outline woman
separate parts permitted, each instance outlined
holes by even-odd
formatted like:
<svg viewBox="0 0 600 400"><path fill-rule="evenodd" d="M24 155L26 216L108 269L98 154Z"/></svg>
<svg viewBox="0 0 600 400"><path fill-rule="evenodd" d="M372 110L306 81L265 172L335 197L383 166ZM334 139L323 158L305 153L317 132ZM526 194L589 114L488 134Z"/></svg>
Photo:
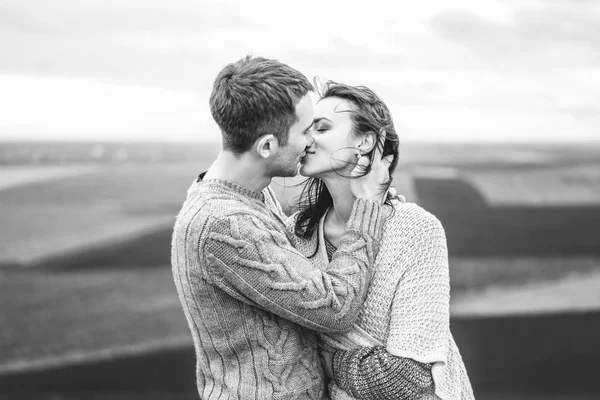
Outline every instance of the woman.
<svg viewBox="0 0 600 400"><path fill-rule="evenodd" d="M443 228L436 218L415 204L393 199L387 201L387 216L380 250L373 269L374 273L364 307L353 330L341 335L321 334L325 368L331 378L330 394L333 399L472 399L473 395L463 362L449 329L449 279L446 241ZM324 85L315 108L315 121L311 133L315 141L302 161L300 173L309 178L300 197L300 210L287 222L295 237L296 247L325 268L336 248L351 211L353 199L350 188L356 165L366 165L364 173L369 173L369 156L392 158L389 169L391 177L398 163L398 139L389 110L376 94L367 88L329 82Z"/></svg>

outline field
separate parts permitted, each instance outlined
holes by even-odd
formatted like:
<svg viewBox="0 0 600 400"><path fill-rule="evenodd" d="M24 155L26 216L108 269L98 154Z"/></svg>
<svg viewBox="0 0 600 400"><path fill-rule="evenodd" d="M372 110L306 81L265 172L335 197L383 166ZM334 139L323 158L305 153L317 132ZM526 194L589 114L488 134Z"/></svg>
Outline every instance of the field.
<svg viewBox="0 0 600 400"><path fill-rule="evenodd" d="M60 179L45 179L20 186L8 188L0 192L0 226L11 228L0 231L0 264L14 264L28 266L44 264L55 258L61 259L70 254L90 253L94 248L104 249L108 246L133 240L144 234L171 228L176 213L182 202L187 188L197 174L198 168L195 164L154 164L150 165L97 166L91 170L75 166L69 175ZM0 173L11 175L11 167L0 168Z"/></svg>
<svg viewBox="0 0 600 400"><path fill-rule="evenodd" d="M190 398L193 390L193 352L188 330L171 280L169 246L173 221L191 181L210 164L217 148L150 144L20 144L0 145L0 391L12 392L8 399L32 398L20 389L41 390L33 398L65 400L79 398ZM598 198L600 147L546 145L411 145L403 146L403 157L394 180L398 191L435 214L443 223L449 240L452 290L451 309L453 330L477 388L483 392L482 399L516 399L526 391L532 399L545 374L557 385L560 377L565 378L554 399L567 399L558 393L570 385L579 385L579 400L600 389L588 372L569 373L570 369L591 368L600 351L594 338L600 333L600 253L600 202ZM277 179L272 186L288 209L292 209L299 179ZM511 388L511 382L530 385L508 395L501 393ZM127 373L129 385L120 378Z"/></svg>
<svg viewBox="0 0 600 400"><path fill-rule="evenodd" d="M77 398L84 393L115 392L106 397L146 391L150 398L165 391L175 398L187 398L182 392L193 393L193 350L187 326L175 292L169 266L160 267L112 268L101 267L67 271L6 269L0 274L0 301L5 311L0 316L2 331L0 343L0 393L31 391L63 394L52 398ZM538 310L532 316L531 305L526 313L469 312L456 309L462 302L472 306L493 296L499 287L493 286L485 290L454 290L451 304L453 333L469 368L471 380L479 392L492 394L507 388L535 393L537 387L553 377L546 389L555 394L570 390L575 383L580 395L599 390L598 381L592 378L595 363L600 351L597 340L600 324L600 311L596 308L581 310ZM560 287L550 285L544 299L554 298L556 304L564 293ZM592 296L598 296L589 279L584 279L588 286L578 287ZM534 303L544 304L543 299L536 298ZM503 308L496 302L492 298L492 306ZM570 374L574 367L579 368L577 374Z"/></svg>

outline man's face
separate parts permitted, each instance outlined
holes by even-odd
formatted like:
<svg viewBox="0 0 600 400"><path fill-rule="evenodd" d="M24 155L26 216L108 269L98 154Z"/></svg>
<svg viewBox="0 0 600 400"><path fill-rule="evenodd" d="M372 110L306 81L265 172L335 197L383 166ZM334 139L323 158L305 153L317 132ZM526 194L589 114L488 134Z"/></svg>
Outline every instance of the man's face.
<svg viewBox="0 0 600 400"><path fill-rule="evenodd" d="M287 144L279 149L274 158L271 167L271 176L292 177L297 175L299 170L302 157L305 155L305 151L312 143L312 138L310 135L310 128L312 125L314 117L314 111L311 96L307 93L296 106L295 110L297 121L290 127Z"/></svg>

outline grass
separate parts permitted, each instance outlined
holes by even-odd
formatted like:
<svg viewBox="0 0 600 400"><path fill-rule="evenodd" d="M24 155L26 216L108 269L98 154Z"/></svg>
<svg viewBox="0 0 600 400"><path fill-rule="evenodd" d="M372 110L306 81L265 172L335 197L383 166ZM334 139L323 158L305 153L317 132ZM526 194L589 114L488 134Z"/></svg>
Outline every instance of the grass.
<svg viewBox="0 0 600 400"><path fill-rule="evenodd" d="M57 178L19 186L13 186L0 192L0 261L15 260L34 266L37 259L50 260L54 266L89 267L64 269L0 269L0 376L35 370L49 374L44 379L64 382L68 390L2 393L2 399L72 400L77 399L197 399L193 390L191 337L168 269L170 225L192 180L209 164L211 157L197 157L193 151L170 146L163 155L159 146L126 149L141 164L116 164L108 161L124 154L119 146L110 146L99 156L102 163L78 176L78 167L65 166L61 171L75 171ZM587 319L584 315L519 318L453 317L453 332L475 380L493 388L490 392L478 393L477 399L588 399L585 395L530 396L499 393L514 383L514 374L524 374L521 380L535 386L569 377L575 382L595 384L586 366L593 366L598 350L581 347L596 342L598 329L597 312ZM460 294L484 295L486 288L511 287L569 279L570 274L585 274L600 270L600 257L575 253L545 257L525 253L544 241L543 236L536 241L504 227L531 224L533 216L508 209L496 219L478 213L445 222L451 251L450 268L453 298L460 298ZM598 148L569 146L410 145L402 147L402 160L394 180L400 192L412 201L420 200L409 176L414 166L449 166L476 170L493 178L497 174L547 165L586 164L598 159ZM456 256L456 249L477 249L481 245L503 249L502 255ZM488 238L465 234L487 221L498 227ZM298 191L289 186L273 186L288 204ZM84 162L91 147L82 144L69 157ZM546 227L552 238L574 243L578 238ZM52 146L40 161L61 159L61 146ZM21 145L0 148L0 153L16 152L22 162ZM131 383L128 389L108 391L110 378L115 386ZM453 200L443 197L432 198L433 204L445 204ZM32 374L23 374L20 386L27 386ZM568 374L580 367L580 378ZM558 248L557 242L546 241L546 245ZM490 190L503 190L494 182ZM515 256L515 248L526 252ZM42 153L47 146L35 148ZM565 213L564 227L570 217Z"/></svg>
<svg viewBox="0 0 600 400"><path fill-rule="evenodd" d="M189 343L189 333L176 293L169 267L125 268L104 268L99 264L97 268L69 270L0 270L0 303L4 306L0 317L0 373L79 362L83 359L106 359L118 354L142 352ZM597 269L600 264L600 260L587 258L554 260L534 259L489 259L451 259L451 276L453 296L466 291L474 291L501 284L509 286L519 285L526 281L539 281L543 279L559 279L578 269L582 271ZM157 243L147 242L148 247L154 247Z"/></svg>
<svg viewBox="0 0 600 400"><path fill-rule="evenodd" d="M184 199L186 190L197 174L202 171L202 164L155 164L151 165L102 166L87 174L6 189L0 192L0 226L11 228L0 230L0 263L31 265L53 255L101 244L107 244L144 233L171 226Z"/></svg>
<svg viewBox="0 0 600 400"><path fill-rule="evenodd" d="M66 166L57 165L49 166L43 166L28 165L24 166L6 166L0 167L0 190L42 181L61 179L69 176L78 175L82 175L93 171L98 167L92 166L78 166L74 165Z"/></svg>
<svg viewBox="0 0 600 400"><path fill-rule="evenodd" d="M0 315L0 374L22 370L37 369L78 362L84 360L112 358L116 355L141 352L190 344L189 332L173 283L170 267L138 269L103 269L61 272L37 270L33 271L5 270L0 274L0 302L3 306L3 311Z"/></svg>
<svg viewBox="0 0 600 400"><path fill-rule="evenodd" d="M451 315L456 316L466 315L470 317L500 315L534 315L557 314L596 311L600 310L600 269L592 273L571 272L563 278L554 281L542 280L535 282L517 284L509 287L501 286L493 286L469 292L454 293L451 303Z"/></svg>
<svg viewBox="0 0 600 400"><path fill-rule="evenodd" d="M492 286L517 286L526 284L560 280L572 274L586 274L600 271L600 257L588 256L516 257L466 257L456 256L450 258L450 275L452 289L458 292L480 290Z"/></svg>
<svg viewBox="0 0 600 400"><path fill-rule="evenodd" d="M524 168L508 173L504 169L488 170L477 170L469 169L466 174L469 180L482 195L490 205L521 205L542 206L546 205L561 206L593 205L600 203L600 163L572 166L540 169Z"/></svg>
<svg viewBox="0 0 600 400"><path fill-rule="evenodd" d="M196 175L208 166L215 152L214 147L204 148L200 145L96 144L62 144L42 145L13 143L0 148L0 160L9 161L14 158L23 162L77 161L79 166L54 166L47 168L65 176L59 179L44 180L0 191L0 226L11 228L0 230L0 265L38 265L62 259L56 255L78 256L95 248L110 248L114 243L134 241L137 236L168 230L185 196L185 191ZM524 171L536 175L535 166L524 161L523 153L536 155L542 166L581 164L589 163L600 151L599 147L563 146L444 144L407 144L402 149L401 159L394 181L397 191L411 201L416 201L441 219L447 231L451 252L455 254L501 255L506 254L524 255L535 247L537 255L549 251L559 255L563 250L575 255L584 248L594 248L594 231L579 237L569 234L569 240L563 240L564 233L554 229L553 224L577 229L580 219L587 219L587 211L579 210L536 210L508 208L490 214L488 209L471 211L468 194L461 194L464 188L452 186L445 192L440 190L439 181L416 187L410 175L421 166L453 166L477 175L480 187L485 180L492 194L502 191L496 182L502 174ZM275 179L273 186L287 212L292 211L295 197L299 194L301 188L292 186L303 179ZM116 163L113 159L115 154L124 155L139 163ZM14 170L17 177L26 183L23 166ZM83 170L81 164L84 160L95 161ZM15 185L15 176L4 179ZM199 162L189 162L195 156ZM519 198L518 192L510 197ZM517 179L524 188L525 183Z"/></svg>

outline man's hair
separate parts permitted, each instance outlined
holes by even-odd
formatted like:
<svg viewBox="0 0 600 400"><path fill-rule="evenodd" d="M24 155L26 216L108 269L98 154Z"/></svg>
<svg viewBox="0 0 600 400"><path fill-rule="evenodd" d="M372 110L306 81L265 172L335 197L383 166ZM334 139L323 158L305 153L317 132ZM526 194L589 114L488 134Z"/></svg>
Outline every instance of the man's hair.
<svg viewBox="0 0 600 400"><path fill-rule="evenodd" d="M249 56L228 65L219 73L214 82L210 100L211 114L222 132L224 149L240 154L250 149L253 143L261 136L271 134L277 138L281 147L287 144L289 128L298 120L294 110L301 98L314 89L308 79L300 72L276 60Z"/></svg>

